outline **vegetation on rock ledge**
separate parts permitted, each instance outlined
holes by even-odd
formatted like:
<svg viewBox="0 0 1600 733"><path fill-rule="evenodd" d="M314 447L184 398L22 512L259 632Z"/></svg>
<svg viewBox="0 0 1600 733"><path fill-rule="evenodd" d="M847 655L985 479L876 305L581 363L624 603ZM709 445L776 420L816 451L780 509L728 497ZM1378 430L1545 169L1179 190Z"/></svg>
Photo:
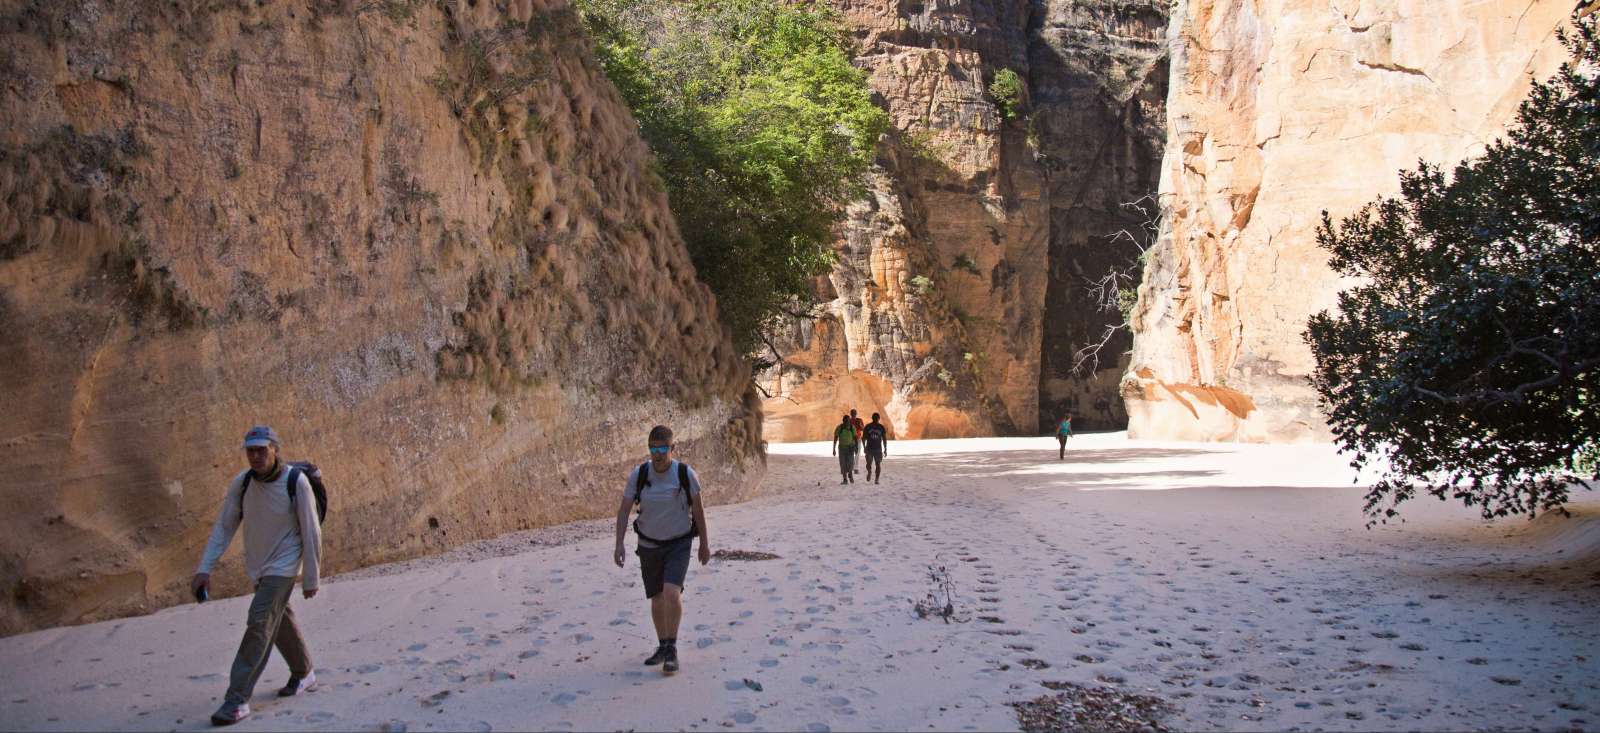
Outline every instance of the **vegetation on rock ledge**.
<svg viewBox="0 0 1600 733"><path fill-rule="evenodd" d="M1562 38L1575 57L1549 83L1536 83L1506 136L1479 158L1460 164L1450 176L1428 164L1401 174L1401 196L1371 203L1336 227L1326 213L1317 237L1338 273L1365 281L1339 297L1337 310L1312 317L1306 336L1318 362L1313 379L1338 440L1358 467L1380 459L1386 470L1367 495L1366 512L1376 519L1396 516L1396 506L1421 491L1480 507L1484 517L1562 510L1571 486L1600 480L1592 458L1600 447L1600 253L1600 46L1593 17Z"/></svg>
<svg viewBox="0 0 1600 733"><path fill-rule="evenodd" d="M791 6L775 0L582 0L579 7L607 73L627 101L656 157L657 169L699 276L717 296L719 312L741 353L754 353L763 342L765 329L784 314L807 311L814 302L813 280L831 267L834 229L844 216L844 205L861 193L860 178L872 161L874 144L888 125L887 114L872 104L863 72L853 67L847 38L833 13L819 6Z"/></svg>

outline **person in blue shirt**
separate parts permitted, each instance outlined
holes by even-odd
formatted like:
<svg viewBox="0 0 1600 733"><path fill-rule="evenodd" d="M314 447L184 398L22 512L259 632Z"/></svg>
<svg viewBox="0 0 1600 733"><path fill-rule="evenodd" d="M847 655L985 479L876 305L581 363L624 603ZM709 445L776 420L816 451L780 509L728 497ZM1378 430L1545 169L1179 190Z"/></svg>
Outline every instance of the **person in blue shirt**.
<svg viewBox="0 0 1600 733"><path fill-rule="evenodd" d="M1072 436L1071 415L1067 414L1059 420L1056 431L1059 447L1058 460L1064 460L1065 448L1068 438Z"/></svg>

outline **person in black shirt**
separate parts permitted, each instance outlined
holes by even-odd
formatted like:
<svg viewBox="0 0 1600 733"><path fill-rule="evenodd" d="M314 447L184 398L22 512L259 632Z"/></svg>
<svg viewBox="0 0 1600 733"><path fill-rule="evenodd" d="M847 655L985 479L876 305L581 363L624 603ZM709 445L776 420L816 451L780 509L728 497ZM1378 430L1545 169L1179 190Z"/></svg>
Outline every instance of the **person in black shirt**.
<svg viewBox="0 0 1600 733"><path fill-rule="evenodd" d="M881 483L882 459L886 455L888 438L886 428L880 421L879 413L872 413L871 422L864 426L862 430L862 441L865 452L867 471L867 481L875 483ZM876 466L876 474L873 473Z"/></svg>

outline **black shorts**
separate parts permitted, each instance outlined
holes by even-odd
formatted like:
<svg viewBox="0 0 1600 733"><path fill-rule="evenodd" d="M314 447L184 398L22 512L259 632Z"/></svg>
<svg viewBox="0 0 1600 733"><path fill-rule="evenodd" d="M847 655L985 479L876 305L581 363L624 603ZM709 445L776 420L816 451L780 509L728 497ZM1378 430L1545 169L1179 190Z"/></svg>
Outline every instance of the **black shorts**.
<svg viewBox="0 0 1600 733"><path fill-rule="evenodd" d="M655 547L636 547L636 554L639 558L644 588L647 598L653 598L662 592L664 584L670 583L682 588L684 584L690 562L691 548L694 537L691 536Z"/></svg>

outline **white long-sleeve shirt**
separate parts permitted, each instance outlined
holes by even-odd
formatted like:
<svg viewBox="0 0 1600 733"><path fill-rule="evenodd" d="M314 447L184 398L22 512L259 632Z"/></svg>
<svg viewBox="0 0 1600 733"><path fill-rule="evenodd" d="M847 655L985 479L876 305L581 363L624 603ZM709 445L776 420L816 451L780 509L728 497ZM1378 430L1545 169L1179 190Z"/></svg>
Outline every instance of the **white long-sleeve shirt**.
<svg viewBox="0 0 1600 733"><path fill-rule="evenodd" d="M304 473L299 475L295 497L292 501L287 492L288 465L282 464L278 475L268 482L256 481L247 470L230 482L197 572L208 574L227 549L242 519L244 526L244 557L245 569L252 583L264 576L295 577L304 565L302 587L308 590L318 588L321 533L314 494Z"/></svg>

